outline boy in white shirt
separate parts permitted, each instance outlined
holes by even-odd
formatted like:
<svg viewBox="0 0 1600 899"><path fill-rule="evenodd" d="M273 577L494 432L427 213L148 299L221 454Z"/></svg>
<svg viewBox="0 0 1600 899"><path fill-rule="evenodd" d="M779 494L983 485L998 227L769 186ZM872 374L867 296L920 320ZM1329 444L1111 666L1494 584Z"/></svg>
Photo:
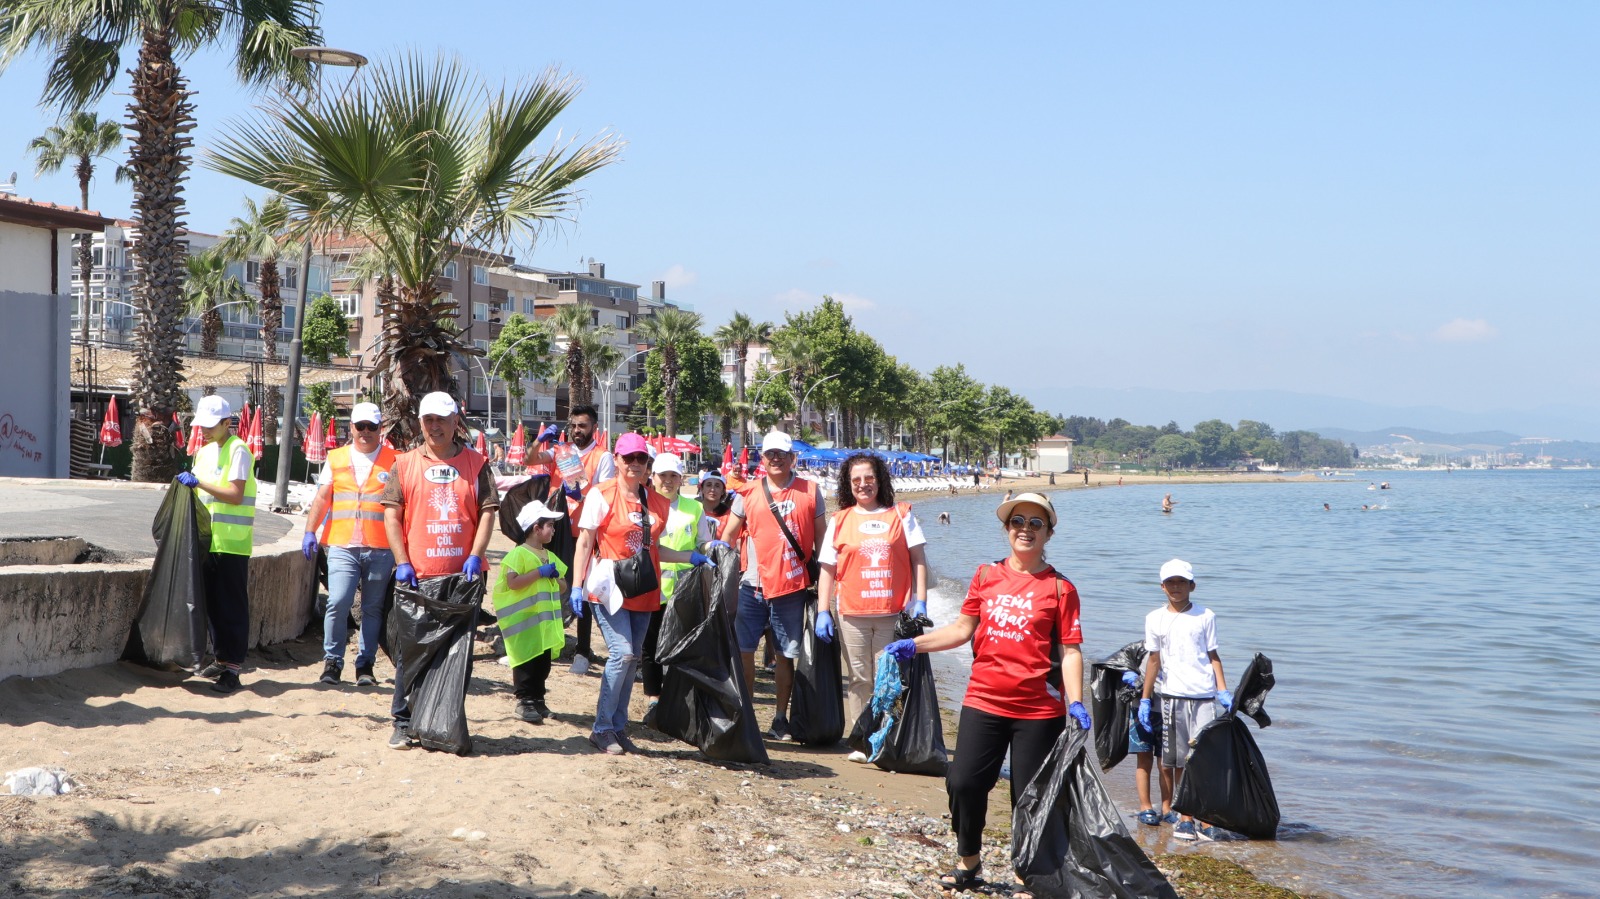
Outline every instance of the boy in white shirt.
<svg viewBox="0 0 1600 899"><path fill-rule="evenodd" d="M1145 642L1148 651L1138 723L1149 730L1153 693L1159 701L1162 729L1160 783L1163 796L1176 796L1176 788L1199 730L1216 717L1216 702L1226 711L1232 707L1232 694L1227 690L1223 668L1217 649L1214 613L1191 602L1190 595L1196 587L1192 565L1180 559L1171 559L1160 568L1161 584L1167 598L1166 604L1146 615ZM1212 829L1181 815L1174 826L1173 837L1180 840L1213 839Z"/></svg>

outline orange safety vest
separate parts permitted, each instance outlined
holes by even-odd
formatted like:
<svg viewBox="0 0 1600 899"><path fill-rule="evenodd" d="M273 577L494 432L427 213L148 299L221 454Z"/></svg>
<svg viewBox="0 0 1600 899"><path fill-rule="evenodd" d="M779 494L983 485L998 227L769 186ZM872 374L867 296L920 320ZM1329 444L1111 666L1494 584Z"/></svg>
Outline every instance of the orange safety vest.
<svg viewBox="0 0 1600 899"><path fill-rule="evenodd" d="M840 611L845 615L878 615L897 614L902 610L914 584L911 560L903 519L909 507L905 504L899 504L870 514L854 506L839 511L834 518L835 577Z"/></svg>
<svg viewBox="0 0 1600 899"><path fill-rule="evenodd" d="M419 577L435 577L460 572L473 545L479 518L479 500L476 487L479 474L486 462L484 456L469 448L464 448L451 459L439 461L424 455L425 445L399 455L395 462L394 473L399 477L404 501L402 526L410 563Z"/></svg>
<svg viewBox="0 0 1600 899"><path fill-rule="evenodd" d="M784 518L803 554L797 556L774 516L762 488L765 478L757 478L742 489L746 530L755 548L759 579L764 597L769 600L803 590L811 585L806 564L811 558L816 535L815 526L815 483L796 474L787 488L772 491L772 500ZM748 572L752 563L747 556L747 543L741 542L742 567Z"/></svg>
<svg viewBox="0 0 1600 899"><path fill-rule="evenodd" d="M589 451L580 453L580 460L584 474L585 485L581 489L585 496L596 486L595 479L604 449L597 443L591 443ZM552 492L563 487L564 480L557 465L552 460L548 465ZM582 499L575 501L568 499L568 512L569 520L575 523L581 520Z"/></svg>
<svg viewBox="0 0 1600 899"><path fill-rule="evenodd" d="M370 548L389 548L389 543L384 524L383 508L380 499L399 453L386 445L380 444L378 454L364 484L357 484L352 460L353 448L349 444L332 450L328 453L328 463L332 469L331 493L332 499L329 514L322 527L320 538L324 546L349 546L353 541L358 521L360 526L361 545Z"/></svg>
<svg viewBox="0 0 1600 899"><path fill-rule="evenodd" d="M641 547L642 532L637 491L623 499L625 482L619 477L602 483L599 487L608 505L608 513L596 529L597 558L620 561L635 555ZM647 485L645 489L649 507L651 540L650 553L660 578L659 541L672 509L668 499ZM623 600L623 608L630 611L654 612L661 608L660 590Z"/></svg>

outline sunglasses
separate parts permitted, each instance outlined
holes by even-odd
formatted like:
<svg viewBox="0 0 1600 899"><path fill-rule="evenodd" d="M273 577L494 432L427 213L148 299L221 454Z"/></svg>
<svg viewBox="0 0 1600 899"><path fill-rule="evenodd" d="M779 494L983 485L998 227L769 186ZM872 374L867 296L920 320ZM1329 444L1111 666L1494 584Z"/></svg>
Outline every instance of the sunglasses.
<svg viewBox="0 0 1600 899"><path fill-rule="evenodd" d="M354 430L365 432L370 431L374 432L379 430L379 425L374 423L366 422L353 424Z"/></svg>
<svg viewBox="0 0 1600 899"><path fill-rule="evenodd" d="M1045 520L1038 517L1026 517L1019 515L1014 515L1009 518L1008 523L1012 529L1020 529L1026 526L1035 531L1046 529L1047 523Z"/></svg>
<svg viewBox="0 0 1600 899"><path fill-rule="evenodd" d="M650 462L650 456L645 453L633 453L622 457L624 462L628 464L644 464Z"/></svg>

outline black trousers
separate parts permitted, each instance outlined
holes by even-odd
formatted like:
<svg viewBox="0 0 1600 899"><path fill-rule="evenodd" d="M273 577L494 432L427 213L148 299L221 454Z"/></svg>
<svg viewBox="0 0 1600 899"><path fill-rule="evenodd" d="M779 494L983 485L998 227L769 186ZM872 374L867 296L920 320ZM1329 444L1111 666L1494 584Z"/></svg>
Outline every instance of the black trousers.
<svg viewBox="0 0 1600 899"><path fill-rule="evenodd" d="M250 556L211 552L202 565L209 630L216 660L235 668L244 662L249 644L250 616L248 588Z"/></svg>
<svg viewBox="0 0 1600 899"><path fill-rule="evenodd" d="M979 854L986 822L989 795L997 782L1009 748L1011 756L1011 805L1038 771L1063 728L1064 717L1034 720L1004 718L963 705L960 715L955 757L947 770L947 790L953 830L957 837L958 854L965 857Z"/></svg>
<svg viewBox="0 0 1600 899"><path fill-rule="evenodd" d="M643 693L648 697L657 698L661 696L664 680L664 668L656 660L660 629L664 615L664 607L657 609L651 613L642 647L642 656L641 665Z"/></svg>
<svg viewBox="0 0 1600 899"><path fill-rule="evenodd" d="M555 656L555 651L547 651L520 665L513 667L511 671L515 696L520 701L543 703L546 697L546 686Z"/></svg>

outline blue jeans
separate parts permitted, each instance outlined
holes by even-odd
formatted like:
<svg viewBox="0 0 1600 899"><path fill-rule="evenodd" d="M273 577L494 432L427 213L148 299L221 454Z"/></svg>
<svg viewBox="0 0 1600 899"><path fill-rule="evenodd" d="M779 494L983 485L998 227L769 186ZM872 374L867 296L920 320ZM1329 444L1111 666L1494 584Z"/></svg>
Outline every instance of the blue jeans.
<svg viewBox="0 0 1600 899"><path fill-rule="evenodd" d="M382 548L328 546L326 550L328 559L328 601L324 624L324 659L342 669L348 630L347 623L358 586L362 594L359 646L355 662L357 669L374 665L383 623L383 605L385 593L395 565L392 550Z"/></svg>
<svg viewBox="0 0 1600 899"><path fill-rule="evenodd" d="M650 619L651 612L620 609L613 614L601 603L590 603L588 611L596 616L607 648L608 658L603 670L601 687L593 731L597 733L612 732L625 733L632 689Z"/></svg>

